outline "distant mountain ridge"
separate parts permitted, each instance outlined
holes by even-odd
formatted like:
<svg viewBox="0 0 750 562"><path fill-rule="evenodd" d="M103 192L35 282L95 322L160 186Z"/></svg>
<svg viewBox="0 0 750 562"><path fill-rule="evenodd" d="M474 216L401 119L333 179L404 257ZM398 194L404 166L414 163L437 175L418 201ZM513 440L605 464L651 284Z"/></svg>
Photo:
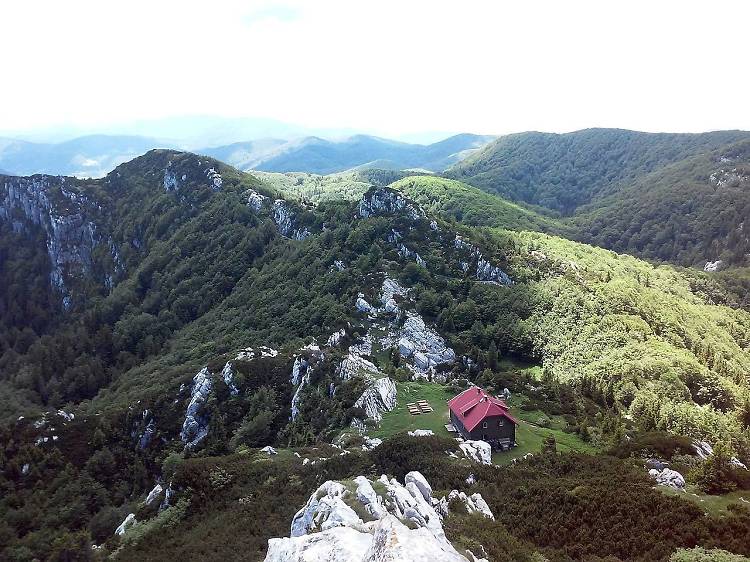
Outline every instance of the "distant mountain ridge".
<svg viewBox="0 0 750 562"><path fill-rule="evenodd" d="M117 166L145 153L153 148L173 148L174 146L153 138L137 136L128 136L90 135L58 143L38 143L12 139L0 139L0 169L6 170L7 174L20 175L45 174L84 177L102 177Z"/></svg>
<svg viewBox="0 0 750 562"><path fill-rule="evenodd" d="M367 135L355 135L338 141L312 136L293 139L265 138L202 149L196 152L218 159L242 170L257 170L273 172L302 172L324 174L339 172L355 168L375 167L389 169L415 168L436 172L441 171L461 160L494 138L490 136L467 134L460 134L436 143L426 145L406 143ZM13 139L0 139L0 168L13 175L30 175L39 173L95 178L104 176L118 165L156 148L181 148L181 142L152 137L120 135L90 135L58 143L39 143Z"/></svg>
<svg viewBox="0 0 750 562"><path fill-rule="evenodd" d="M318 137L307 137L286 142L271 140L241 143L198 151L221 160L242 170L255 170L271 172L304 172L324 175L356 168L376 167L383 169L420 169L438 172L460 161L495 138L487 135L459 134L439 142L426 145L412 144L366 135L355 135L342 140L328 140Z"/></svg>

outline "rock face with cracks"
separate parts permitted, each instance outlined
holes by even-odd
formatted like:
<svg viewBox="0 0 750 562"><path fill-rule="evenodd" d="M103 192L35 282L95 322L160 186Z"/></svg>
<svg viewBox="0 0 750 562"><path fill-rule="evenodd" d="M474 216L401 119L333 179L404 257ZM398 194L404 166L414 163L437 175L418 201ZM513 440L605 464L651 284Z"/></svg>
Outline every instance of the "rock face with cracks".
<svg viewBox="0 0 750 562"><path fill-rule="evenodd" d="M207 367L196 374L193 380L193 385L191 391L191 398L187 408L185 418L180 436L182 441L189 448L194 447L208 435L208 421L206 413L203 411L209 395L212 390L213 386L211 375Z"/></svg>
<svg viewBox="0 0 750 562"><path fill-rule="evenodd" d="M360 475L349 485L331 481L326 482L312 494L307 503L293 518L289 538L270 538L266 562L309 562L323 560L330 562L384 562L388 561L449 562L464 562L477 559L468 551L463 555L448 541L443 530L441 517L431 505L440 503L431 496L431 486L419 472L409 472L404 485L383 475L377 482ZM367 522L360 518L359 513L367 513Z"/></svg>
<svg viewBox="0 0 750 562"><path fill-rule="evenodd" d="M397 393L397 389L394 381L387 377L383 377L373 382L356 401L354 406L361 408L365 411L369 419L379 422L382 418L382 414L391 410L396 407Z"/></svg>

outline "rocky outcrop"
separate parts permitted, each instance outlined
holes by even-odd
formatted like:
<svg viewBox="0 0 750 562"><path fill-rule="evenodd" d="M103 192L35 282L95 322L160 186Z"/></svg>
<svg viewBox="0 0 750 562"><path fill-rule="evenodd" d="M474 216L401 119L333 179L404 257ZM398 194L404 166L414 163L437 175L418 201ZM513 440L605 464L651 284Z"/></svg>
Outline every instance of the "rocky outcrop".
<svg viewBox="0 0 750 562"><path fill-rule="evenodd" d="M247 204L250 208L256 212L258 212L261 210L268 200L268 197L261 194L254 190L250 189L243 194L247 197Z"/></svg>
<svg viewBox="0 0 750 562"><path fill-rule="evenodd" d="M476 279L482 282L504 285L511 285L512 281L508 275L498 267L493 265L488 261L483 258L480 258L477 263Z"/></svg>
<svg viewBox="0 0 750 562"><path fill-rule="evenodd" d="M137 521L134 513L130 513L117 528L115 531L115 535L121 536L125 534L127 530L137 523Z"/></svg>
<svg viewBox="0 0 750 562"><path fill-rule="evenodd" d="M182 441L186 447L190 448L194 447L208 435L208 416L205 410L205 405L213 386L211 374L206 366L193 379L193 385L191 391L191 398L187 408L185 418L180 436Z"/></svg>
<svg viewBox="0 0 750 562"><path fill-rule="evenodd" d="M483 256L482 252L475 246L457 234L454 239L454 248L459 251L460 256L459 261L460 268L467 274L473 267L475 271L475 278L480 282L497 284L502 285L511 285L512 281L508 275L499 267L493 264Z"/></svg>
<svg viewBox="0 0 750 562"><path fill-rule="evenodd" d="M348 355L342 361L338 368L337 373L341 380L349 380L356 375L362 375L366 377L378 376L382 375L378 367L368 360L362 357L354 350L351 347Z"/></svg>
<svg viewBox="0 0 750 562"><path fill-rule="evenodd" d="M240 393L234 382L234 377L235 373L234 368L231 362L227 362L222 370L221 375L222 378L229 389L232 396L236 396Z"/></svg>
<svg viewBox="0 0 750 562"><path fill-rule="evenodd" d="M303 240L312 234L306 227L300 228L297 227L296 212L290 203L282 199L278 199L273 202L272 206L273 220L276 225L279 232L282 236L299 240Z"/></svg>
<svg viewBox="0 0 750 562"><path fill-rule="evenodd" d="M240 350L235 357L235 361L250 361L257 358L268 357L275 357L278 355L278 351L267 346L261 346L256 349L250 347Z"/></svg>
<svg viewBox="0 0 750 562"><path fill-rule="evenodd" d="M401 258L414 260L418 265L422 267L426 267L426 263L424 259L415 251L408 248L405 244L401 243L398 248L398 253Z"/></svg>
<svg viewBox="0 0 750 562"><path fill-rule="evenodd" d="M94 248L101 243L111 243L110 239L103 239L93 219L102 211L99 205L67 184L68 180L63 177L33 176L28 178L16 177L3 178L0 184L0 221L8 221L15 232L24 232L31 227L41 228L46 236L46 246L50 264L50 283L52 288L61 294L62 304L67 309L73 305L73 295L70 289L70 280L90 274L92 270ZM111 244L113 253L117 254L116 248Z"/></svg>
<svg viewBox="0 0 750 562"><path fill-rule="evenodd" d="M713 448L708 442L695 440L697 441L693 441L693 447L695 451L697 456L702 460L706 459L713 454ZM743 463L736 457L731 457L730 462L733 467L741 469L747 470L747 466Z"/></svg>
<svg viewBox="0 0 750 562"><path fill-rule="evenodd" d="M468 440L459 443L459 447L466 458L482 464L492 464L491 456L492 454L492 450L490 444L484 441L478 440Z"/></svg>
<svg viewBox="0 0 750 562"><path fill-rule="evenodd" d="M658 485L669 487L680 490L685 490L685 478L678 472L668 468L664 468L660 470L653 468L649 470L649 475L655 480Z"/></svg>
<svg viewBox="0 0 750 562"><path fill-rule="evenodd" d="M404 298L408 295L408 289L404 287L395 280L388 277L386 277L383 282L381 289L381 293L380 298L383 311L389 314L399 314L400 310L395 297Z"/></svg>
<svg viewBox="0 0 750 562"><path fill-rule="evenodd" d="M424 211L415 203L409 200L395 190L384 187L379 188L372 188L366 193L361 200L358 207L358 215L362 218L399 214L404 214L408 217L415 220L425 217Z"/></svg>
<svg viewBox="0 0 750 562"><path fill-rule="evenodd" d="M342 328L336 332L332 333L325 344L329 347L333 347L338 346L341 341L345 338L346 334L346 330Z"/></svg>
<svg viewBox="0 0 750 562"><path fill-rule="evenodd" d="M731 169L721 169L711 174L709 178L710 183L718 188L733 187L743 187L750 186L750 172L744 167L735 167Z"/></svg>
<svg viewBox="0 0 750 562"><path fill-rule="evenodd" d="M358 311L368 314L373 312L375 310L372 306L364 297L364 295L360 295L355 302L355 306Z"/></svg>
<svg viewBox="0 0 750 562"><path fill-rule="evenodd" d="M462 491L452 490L449 494L447 499L443 497L438 503L436 509L443 517L448 515L449 505L456 501L462 503L467 513L478 513L488 519L495 520L494 515L486 502L479 493L468 495Z"/></svg>
<svg viewBox="0 0 750 562"><path fill-rule="evenodd" d="M299 414L299 405L302 395L302 390L309 381L310 374L309 371L309 364L306 358L302 357L297 357L294 362L290 379L290 383L295 386L298 386L292 398L291 407L291 420L294 421Z"/></svg>
<svg viewBox="0 0 750 562"><path fill-rule="evenodd" d="M400 332L398 343L399 351L402 357L410 361L418 372L425 373L432 368L442 364L455 362L456 355L453 349L447 346L445 340L435 331L427 326L419 314L410 313L407 318Z"/></svg>
<svg viewBox="0 0 750 562"><path fill-rule="evenodd" d="M150 506L158 501L161 497L163 493L163 487L161 484L157 483L149 493L145 501L146 506Z"/></svg>
<svg viewBox="0 0 750 562"><path fill-rule="evenodd" d="M360 475L353 480L354 489L339 482L327 481L311 495L307 503L293 518L289 538L270 539L266 562L295 562L324 560L328 562L444 561L449 562L465 562L475 557L468 558L457 551L445 536L440 515L431 506L438 501L431 497L431 486L419 472L410 472L404 485L383 475L376 483ZM363 521L357 513L365 513L374 520Z"/></svg>
<svg viewBox="0 0 750 562"><path fill-rule="evenodd" d="M383 377L372 382L355 403L354 406L361 408L366 412L368 418L377 422L381 421L383 413L390 411L396 406L397 394L397 390L394 381L387 377Z"/></svg>
<svg viewBox="0 0 750 562"><path fill-rule="evenodd" d="M710 261L705 264L704 268L704 272L717 272L723 270L725 267L725 262L721 260L719 260L712 262Z"/></svg>

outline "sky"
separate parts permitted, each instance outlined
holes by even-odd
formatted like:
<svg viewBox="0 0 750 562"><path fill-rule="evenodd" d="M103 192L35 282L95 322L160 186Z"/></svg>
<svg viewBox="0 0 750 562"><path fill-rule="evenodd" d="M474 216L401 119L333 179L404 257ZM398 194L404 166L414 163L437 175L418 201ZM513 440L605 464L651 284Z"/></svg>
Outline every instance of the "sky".
<svg viewBox="0 0 750 562"><path fill-rule="evenodd" d="M750 129L747 27L750 20L750 2L713 0L541 1L340 0L238 1L149 0L145 1L32 0L0 3L2 75L0 90L0 131L30 132L66 126L95 130L135 121L192 115L269 118L310 128L337 129L400 137L434 131L498 134L528 130L563 132L589 127L618 127L649 131L693 132L720 129Z"/></svg>

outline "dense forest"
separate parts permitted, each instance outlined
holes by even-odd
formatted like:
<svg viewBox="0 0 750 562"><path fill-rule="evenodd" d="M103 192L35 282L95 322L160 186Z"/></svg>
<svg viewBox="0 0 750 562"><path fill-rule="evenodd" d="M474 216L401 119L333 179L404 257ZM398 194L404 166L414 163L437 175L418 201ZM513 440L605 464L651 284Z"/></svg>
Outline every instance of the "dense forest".
<svg viewBox="0 0 750 562"><path fill-rule="evenodd" d="M503 136L448 170L447 176L472 184L509 199L534 204L568 214L615 186L632 181L659 168L749 137L746 131L726 131L696 134L654 134L615 129L588 129L562 135L547 133L529 132Z"/></svg>

